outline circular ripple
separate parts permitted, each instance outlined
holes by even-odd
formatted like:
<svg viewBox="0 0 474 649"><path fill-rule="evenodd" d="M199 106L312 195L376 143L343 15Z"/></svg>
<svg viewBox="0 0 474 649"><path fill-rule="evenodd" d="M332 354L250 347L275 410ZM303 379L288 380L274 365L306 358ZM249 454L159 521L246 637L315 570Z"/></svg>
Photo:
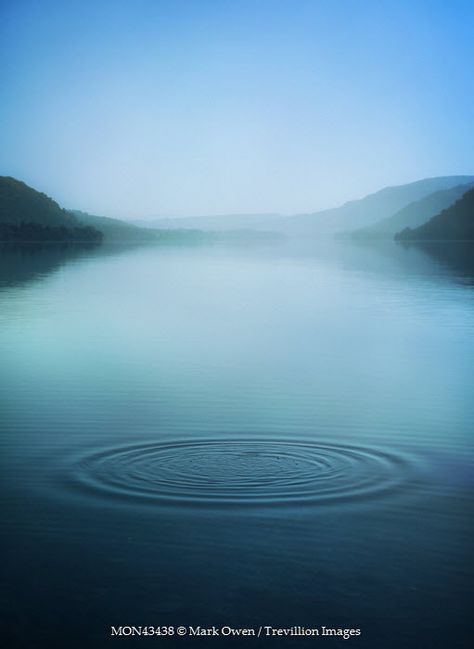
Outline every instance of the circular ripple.
<svg viewBox="0 0 474 649"><path fill-rule="evenodd" d="M121 499L137 499L154 503L167 503L197 505L259 505L311 503L332 503L365 499L392 492L406 483L410 465L405 459L384 451L363 447L299 441L255 439L199 439L117 447L83 458L69 474L73 486L109 497Z"/></svg>

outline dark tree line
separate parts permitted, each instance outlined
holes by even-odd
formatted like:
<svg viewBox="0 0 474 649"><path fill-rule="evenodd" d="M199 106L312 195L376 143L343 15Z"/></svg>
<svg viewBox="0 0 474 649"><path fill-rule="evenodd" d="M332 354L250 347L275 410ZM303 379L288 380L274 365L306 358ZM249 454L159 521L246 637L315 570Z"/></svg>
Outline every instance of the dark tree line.
<svg viewBox="0 0 474 649"><path fill-rule="evenodd" d="M46 226L31 222L23 222L19 224L5 223L0 223L0 241L11 241L72 242L101 242L103 237L102 232L90 226L76 226L72 227L58 226Z"/></svg>

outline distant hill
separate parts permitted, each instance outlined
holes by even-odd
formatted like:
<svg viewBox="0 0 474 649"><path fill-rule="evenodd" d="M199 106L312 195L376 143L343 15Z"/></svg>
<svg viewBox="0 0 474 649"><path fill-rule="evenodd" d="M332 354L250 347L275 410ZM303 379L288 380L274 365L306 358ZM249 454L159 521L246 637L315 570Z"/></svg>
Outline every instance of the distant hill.
<svg viewBox="0 0 474 649"><path fill-rule="evenodd" d="M158 218L135 220L129 222L142 227L150 227L168 230L188 229L191 230L201 230L217 232L223 232L240 230L272 230L274 225L283 219L280 215L271 213L263 214L228 214L209 216L176 217Z"/></svg>
<svg viewBox="0 0 474 649"><path fill-rule="evenodd" d="M452 205L431 218L428 222L415 229L407 228L396 235L396 239L404 241L474 241L474 189L470 189L456 202Z"/></svg>
<svg viewBox="0 0 474 649"><path fill-rule="evenodd" d="M408 205L438 191L448 189L455 186L474 182L474 176L445 176L425 179L403 185L388 187L359 200L351 201L339 207L326 210L311 214L299 215L284 219L284 224L287 231L290 229L297 233L309 235L332 234L369 226L390 217Z"/></svg>
<svg viewBox="0 0 474 649"><path fill-rule="evenodd" d="M70 210L69 213L81 223L96 228L102 232L106 241L151 241L157 239L160 233L156 230L140 227L117 219L101 216L94 215L78 210Z"/></svg>
<svg viewBox="0 0 474 649"><path fill-rule="evenodd" d="M26 242L81 242L96 243L103 241L128 245L146 242L168 244L197 244L214 242L243 243L254 241L273 240L272 233L258 232L247 229L231 230L223 232L182 229L176 228L156 229L140 227L117 219L94 215L78 210L67 210L62 208L51 198L14 178L3 176L0 180L0 241L17 243Z"/></svg>
<svg viewBox="0 0 474 649"><path fill-rule="evenodd" d="M357 238L391 238L398 232L407 227L415 228L425 223L432 217L444 209L455 203L462 195L472 187L472 183L469 183L434 192L423 198L410 204L388 217L369 227L356 230L351 233L351 236Z"/></svg>
<svg viewBox="0 0 474 649"><path fill-rule="evenodd" d="M327 234L334 234L371 226L382 220L390 217L412 203L420 200L435 192L447 190L463 184L474 183L474 176L447 176L424 179L412 183L384 188L361 199L348 202L341 206L313 213L284 216L276 214L232 214L216 216L200 216L180 218L164 218L135 221L137 225L167 229L197 229L218 232L237 230L271 231L298 236L317 236ZM427 214L427 219L438 210Z"/></svg>
<svg viewBox="0 0 474 649"><path fill-rule="evenodd" d="M85 241L102 240L117 242L183 242L220 241L224 239L231 241L272 238L272 232L301 236L315 236L338 233L358 228L383 227L393 235L394 229L402 229L407 222L412 226L428 218L461 195L466 186L474 183L474 176L449 176L425 179L409 184L386 188L359 200L351 201L339 207L315 213L283 217L276 214L228 215L209 217L192 217L180 219L159 219L132 223L75 210L65 210L46 195L11 177L0 176L0 239L13 241L32 240ZM140 227L143 223L151 227Z"/></svg>
<svg viewBox="0 0 474 649"><path fill-rule="evenodd" d="M189 226L194 219L190 217L188 227L178 227L178 220L167 223L166 220L146 221L140 221L140 223L153 223L158 228L142 227L111 218L91 215L74 209L72 213L83 223L96 227L103 232L106 241L127 241L131 242L148 241L155 241L159 243L198 243L221 242L233 243L242 242L259 242L280 240L283 235L277 233L260 230L256 231L249 228L217 228L206 230L199 221L200 228Z"/></svg>

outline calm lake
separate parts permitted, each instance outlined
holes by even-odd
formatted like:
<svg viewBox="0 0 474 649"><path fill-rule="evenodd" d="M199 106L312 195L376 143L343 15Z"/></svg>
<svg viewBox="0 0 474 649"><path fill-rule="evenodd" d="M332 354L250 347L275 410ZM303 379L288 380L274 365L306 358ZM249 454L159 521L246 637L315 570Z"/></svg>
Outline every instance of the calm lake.
<svg viewBox="0 0 474 649"><path fill-rule="evenodd" d="M468 607L472 585L474 277L469 250L334 242L95 248L9 247L0 252L1 461L5 596L1 606L6 647L182 646L202 642L195 638L110 638L112 625L272 627L360 628L360 637L283 637L254 639L259 646L356 646L377 649L470 647ZM251 639L219 638L208 642L217 645L248 645Z"/></svg>

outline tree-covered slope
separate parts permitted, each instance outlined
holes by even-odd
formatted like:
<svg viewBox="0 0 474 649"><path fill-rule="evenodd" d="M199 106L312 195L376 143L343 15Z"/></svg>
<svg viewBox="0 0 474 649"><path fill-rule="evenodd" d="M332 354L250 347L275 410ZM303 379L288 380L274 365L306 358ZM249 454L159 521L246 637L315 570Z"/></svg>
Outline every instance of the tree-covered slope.
<svg viewBox="0 0 474 649"><path fill-rule="evenodd" d="M407 227L414 228L418 227L428 221L429 219L456 202L462 195L472 187L472 184L463 184L447 189L435 192L417 201L411 203L394 214L378 222L374 225L369 227L356 230L351 235L356 238L391 238L398 232Z"/></svg>
<svg viewBox="0 0 474 649"><path fill-rule="evenodd" d="M42 225L34 222L23 222L18 224L6 223L0 222L0 241L17 242L27 241L28 242L98 242L102 241L103 236L101 232L95 228L88 226L73 226L73 227Z"/></svg>
<svg viewBox="0 0 474 649"><path fill-rule="evenodd" d="M56 226L73 227L79 225L78 221L66 210L61 208L56 202L43 193L37 191L27 185L23 182L7 176L0 176L0 222L13 224L30 223L35 223L45 226Z"/></svg>
<svg viewBox="0 0 474 649"><path fill-rule="evenodd" d="M2 176L0 180L0 239L11 241L80 241L104 240L111 241L134 241L155 239L159 232L131 225L120 220L91 215L84 212L66 210L62 208L53 199L12 177Z"/></svg>
<svg viewBox="0 0 474 649"><path fill-rule="evenodd" d="M419 227L414 229L406 228L396 235L397 240L446 241L474 241L474 189L470 189L456 202L433 217L426 223Z"/></svg>
<svg viewBox="0 0 474 649"><path fill-rule="evenodd" d="M0 240L5 241L93 241L97 242L102 240L102 234L97 228L81 223L77 218L61 207L53 200L43 193L37 191L20 181L8 176L0 176Z"/></svg>

